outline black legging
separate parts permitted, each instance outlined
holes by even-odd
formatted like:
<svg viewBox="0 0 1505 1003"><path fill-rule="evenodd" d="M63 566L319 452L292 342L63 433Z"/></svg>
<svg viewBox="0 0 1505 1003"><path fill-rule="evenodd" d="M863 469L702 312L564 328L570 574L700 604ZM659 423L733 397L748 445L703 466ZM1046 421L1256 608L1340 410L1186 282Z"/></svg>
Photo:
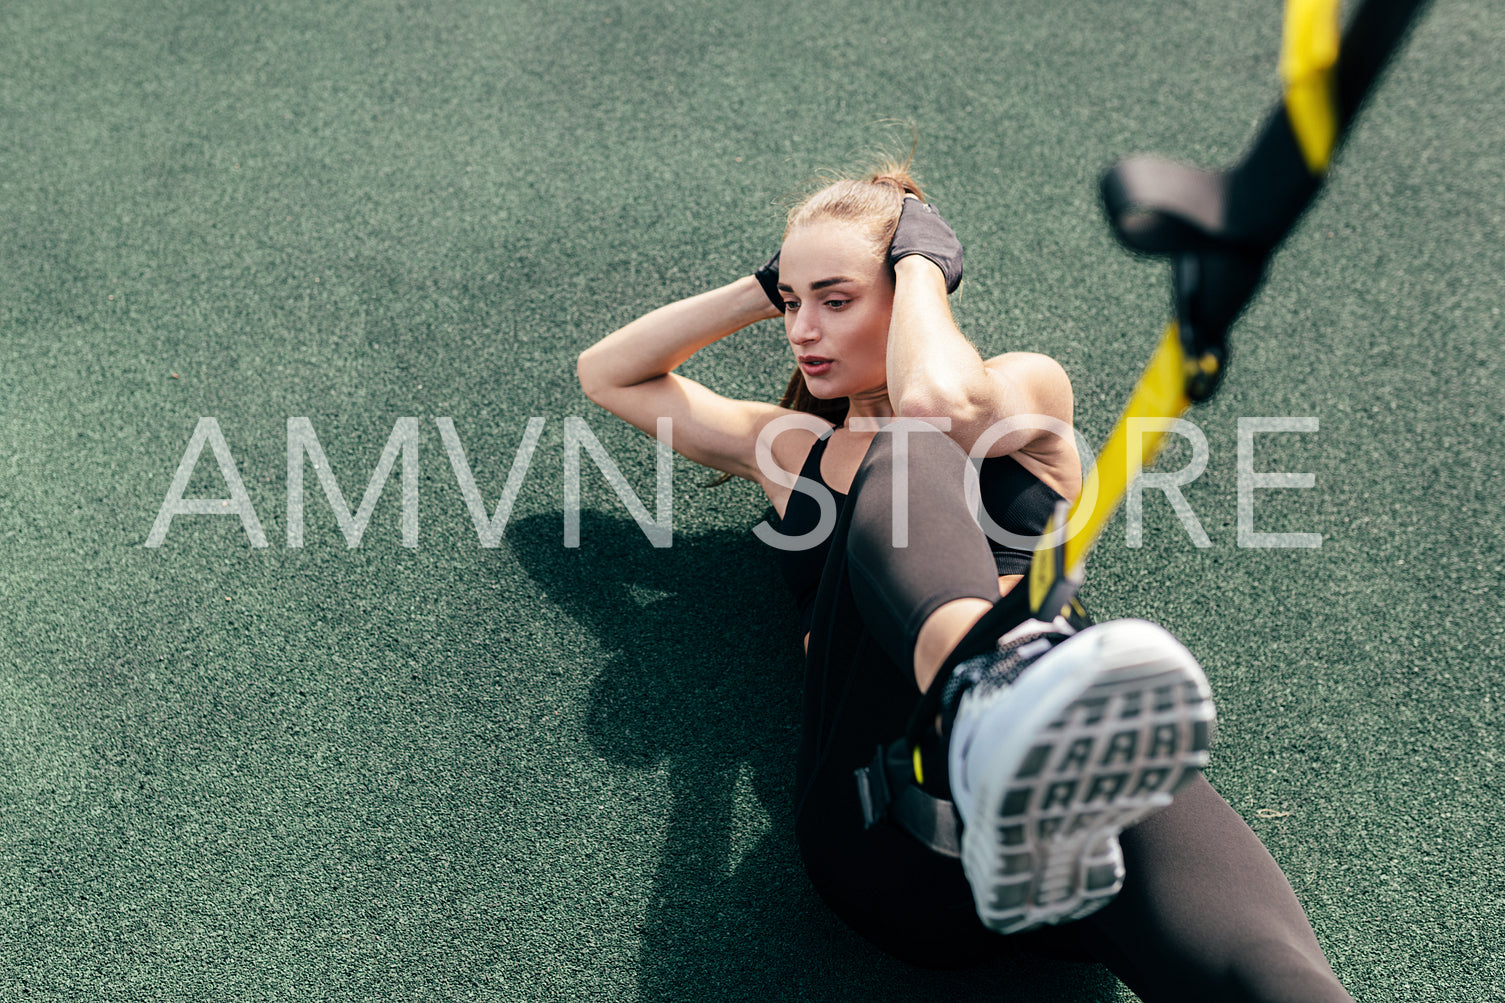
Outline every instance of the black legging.
<svg viewBox="0 0 1505 1003"><path fill-rule="evenodd" d="M1201 777L1178 793L1172 805L1122 834L1127 880L1117 899L1085 920L1003 939L980 925L960 862L933 853L889 824L864 830L852 771L870 761L877 746L899 737L919 695L911 667L916 634L928 613L950 599L971 596L997 600L997 574L985 537L966 505L962 479L967 455L945 434L914 434L908 438L908 547L891 546L895 435L880 431L866 454L837 523L833 545L821 579L808 651L803 733L798 764L797 838L807 870L824 899L854 929L897 957L929 967L978 963L1011 944L1032 945L1053 955L1085 953L1102 962L1144 1000L1351 1001L1329 966L1288 881L1253 832Z"/></svg>

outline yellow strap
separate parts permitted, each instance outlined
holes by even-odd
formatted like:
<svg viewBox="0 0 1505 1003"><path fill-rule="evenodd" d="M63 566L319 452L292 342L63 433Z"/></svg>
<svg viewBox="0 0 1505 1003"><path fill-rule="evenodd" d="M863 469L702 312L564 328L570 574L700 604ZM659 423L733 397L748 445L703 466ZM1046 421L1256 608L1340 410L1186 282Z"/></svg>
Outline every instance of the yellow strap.
<svg viewBox="0 0 1505 1003"><path fill-rule="evenodd" d="M1037 546L1032 556L1028 574L1029 600L1031 612L1037 616L1041 614L1051 587L1061 575L1057 566L1057 549L1048 542L1053 539L1058 528L1058 521L1053 514L1046 525L1042 541Z"/></svg>
<svg viewBox="0 0 1505 1003"><path fill-rule="evenodd" d="M924 783L921 751L919 746L914 746L912 754L915 779L917 783Z"/></svg>
<svg viewBox="0 0 1505 1003"><path fill-rule="evenodd" d="M1314 174L1326 173L1338 133L1337 110L1333 71L1338 59L1340 42L1339 0L1287 0L1279 68L1285 87L1284 102L1292 128L1309 170Z"/></svg>
<svg viewBox="0 0 1505 1003"><path fill-rule="evenodd" d="M1124 410L1086 478L1081 493L1067 513L1066 541L1059 551L1051 544L1058 523L1053 517L1033 558L1028 579L1031 607L1037 615L1056 612L1042 610L1053 585L1061 579L1080 584L1084 576L1086 558L1133 481L1155 458L1166 439L1164 430L1142 425L1135 429L1139 439L1137 455L1131 455L1130 423L1137 419L1174 419L1189 409L1188 378L1197 374L1213 376L1218 362L1213 355L1189 360L1182 349L1177 323L1171 322ZM1338 135L1334 72L1338 57L1340 33L1339 0L1287 0L1280 66L1288 116L1308 167L1316 175L1326 171Z"/></svg>
<svg viewBox="0 0 1505 1003"><path fill-rule="evenodd" d="M1070 578L1080 581L1084 573L1086 556L1126 494L1128 486L1155 457L1164 442L1165 431L1139 427L1140 447L1138 455L1130 455L1130 421L1140 418L1179 418L1191 405L1185 389L1189 373L1212 363L1213 359L1189 360L1182 349L1177 322L1172 321L1134 390L1127 405L1086 478L1083 489L1068 513L1064 560ZM1048 589L1057 577L1054 547L1049 544L1053 521L1034 555L1029 578L1031 607L1039 613Z"/></svg>

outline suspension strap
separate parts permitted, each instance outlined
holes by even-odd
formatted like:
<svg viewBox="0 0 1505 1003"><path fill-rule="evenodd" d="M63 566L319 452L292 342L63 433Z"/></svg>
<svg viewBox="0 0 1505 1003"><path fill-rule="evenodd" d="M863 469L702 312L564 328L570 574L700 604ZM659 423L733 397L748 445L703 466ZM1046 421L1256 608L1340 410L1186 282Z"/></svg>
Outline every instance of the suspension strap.
<svg viewBox="0 0 1505 1003"><path fill-rule="evenodd" d="M1029 576L1030 609L1037 618L1049 620L1070 601L1084 579L1086 557L1134 479L1158 454L1170 425L1194 403L1211 399L1225 376L1228 358L1227 332L1263 282L1268 262L1320 189L1334 156L1385 66L1429 0L1364 0L1339 42L1338 0L1287 0L1280 64L1284 93L1243 160L1223 171L1210 172L1153 156L1133 156L1117 162L1101 179L1101 194L1110 224L1122 245L1138 253L1170 259L1176 311L1074 504L1058 506L1034 555Z"/></svg>
<svg viewBox="0 0 1505 1003"><path fill-rule="evenodd" d="M1076 595L1084 578L1086 558L1135 477L1157 456L1172 421L1215 394L1227 370L1229 329L1262 284L1269 259L1297 223L1323 183L1332 160L1384 67L1429 0L1363 0L1339 43L1338 0L1287 0L1280 66L1285 92L1242 161L1216 173L1148 155L1120 160L1103 176L1099 190L1116 237L1131 251L1170 259L1176 311L1073 505L1059 503L1032 558L1027 587L1015 588L978 622L947 659L913 711L902 738L876 750L872 762L854 772L867 827L889 820L944 856L959 857L961 824L953 803L923 792L922 742L932 734L955 666L989 649L1010 628L1032 617L1048 624L1059 614L1083 626L1089 620Z"/></svg>

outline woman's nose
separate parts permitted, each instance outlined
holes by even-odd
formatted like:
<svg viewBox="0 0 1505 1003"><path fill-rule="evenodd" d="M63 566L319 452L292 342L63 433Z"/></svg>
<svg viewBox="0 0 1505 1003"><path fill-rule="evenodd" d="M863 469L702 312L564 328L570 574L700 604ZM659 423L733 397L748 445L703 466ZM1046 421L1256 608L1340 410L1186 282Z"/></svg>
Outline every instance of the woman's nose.
<svg viewBox="0 0 1505 1003"><path fill-rule="evenodd" d="M797 344L807 344L819 337L819 332L816 325L810 320L805 319L810 315L805 311L797 309L789 319L788 336L791 342Z"/></svg>

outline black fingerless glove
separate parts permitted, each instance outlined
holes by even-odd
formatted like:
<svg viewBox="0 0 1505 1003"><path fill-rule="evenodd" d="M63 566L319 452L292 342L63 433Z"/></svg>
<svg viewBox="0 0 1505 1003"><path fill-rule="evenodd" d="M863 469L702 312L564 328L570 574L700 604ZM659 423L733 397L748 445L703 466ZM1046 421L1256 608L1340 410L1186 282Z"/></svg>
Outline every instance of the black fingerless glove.
<svg viewBox="0 0 1505 1003"><path fill-rule="evenodd" d="M775 253L766 263L756 270L754 274L768 297L775 307L781 311L785 309L784 297L778 288L780 251Z"/></svg>
<svg viewBox="0 0 1505 1003"><path fill-rule="evenodd" d="M948 293L954 292L960 284L962 276L962 247L953 230L933 207L916 198L906 198L889 251L888 260L891 265L909 255L918 254L930 260L940 268L945 278Z"/></svg>

